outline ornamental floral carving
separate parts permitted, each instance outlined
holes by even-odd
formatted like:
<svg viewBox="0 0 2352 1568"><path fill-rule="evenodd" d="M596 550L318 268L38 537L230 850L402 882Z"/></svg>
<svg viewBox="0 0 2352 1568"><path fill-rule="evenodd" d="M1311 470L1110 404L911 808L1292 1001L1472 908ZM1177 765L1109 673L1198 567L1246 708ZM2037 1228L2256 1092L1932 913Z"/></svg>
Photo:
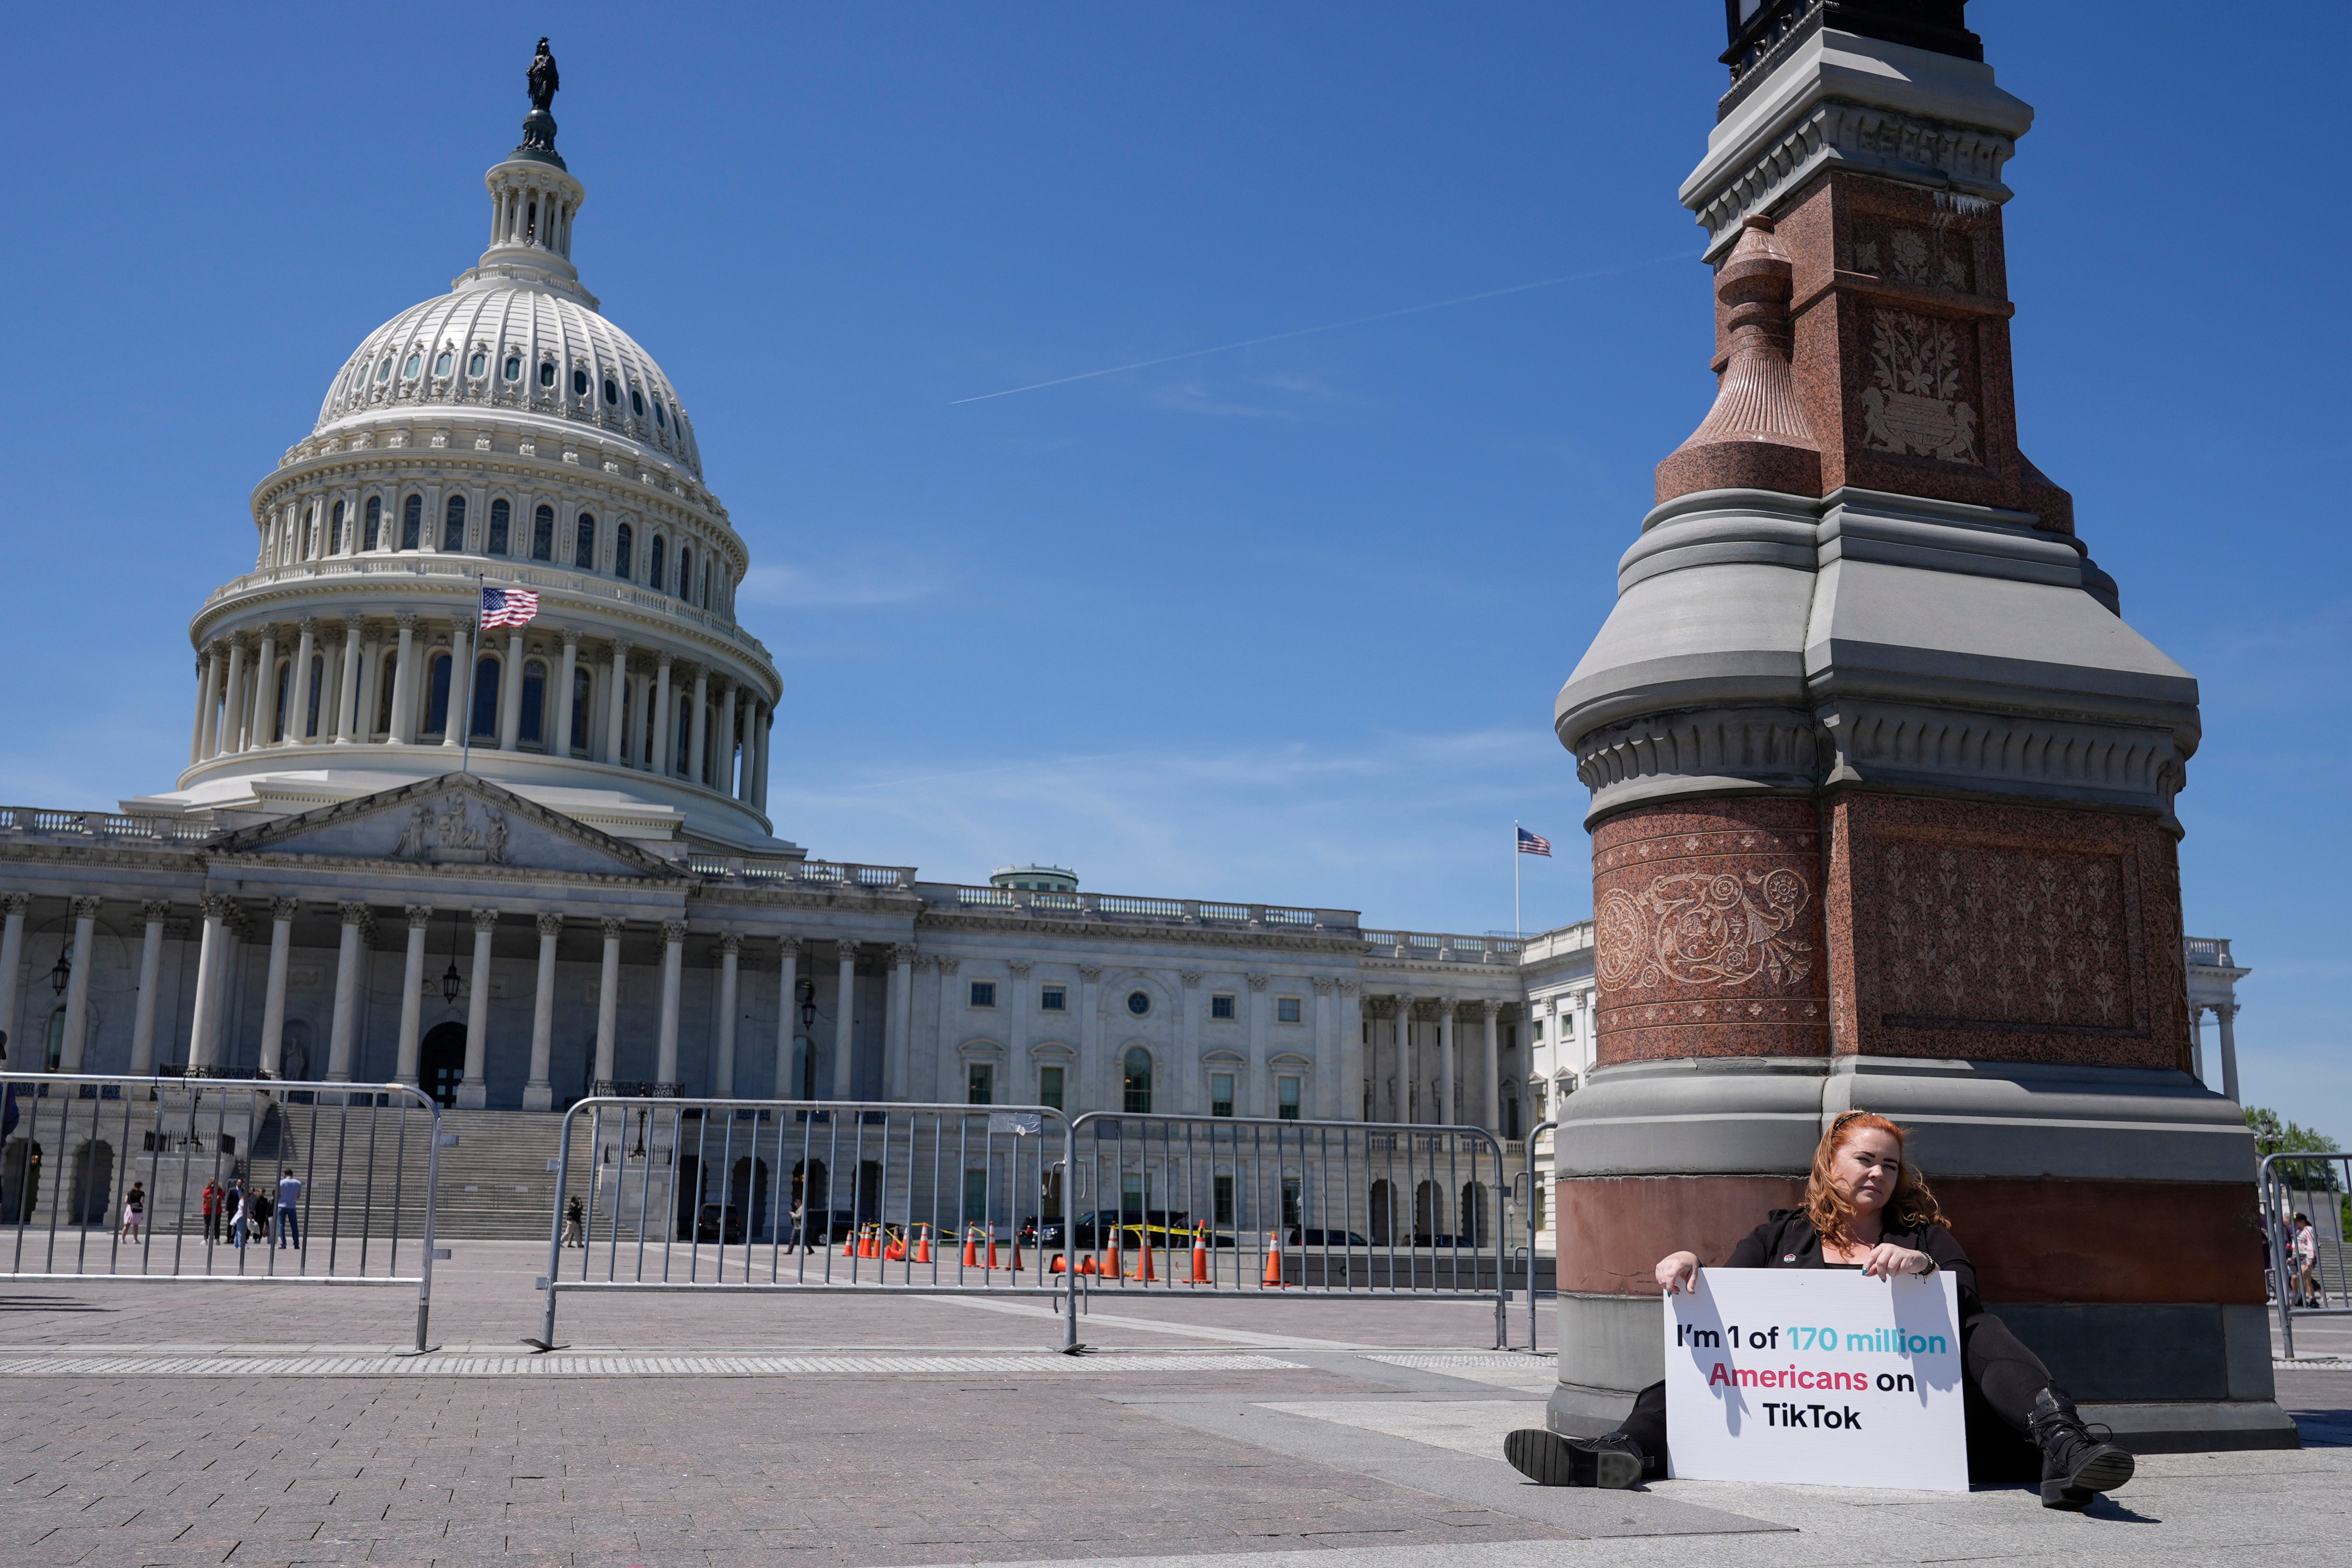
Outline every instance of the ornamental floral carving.
<svg viewBox="0 0 2352 1568"><path fill-rule="evenodd" d="M1870 381L1860 395L1868 447L1970 464L1980 463L1973 445L1979 414L1962 396L1963 375L1958 335L1951 322L1900 310L1878 309L1870 311L1872 335Z"/></svg>
<svg viewBox="0 0 2352 1568"><path fill-rule="evenodd" d="M1811 945L1790 935L1811 895L1801 875L1783 866L1762 872L1693 872L1658 876L1638 892L1614 887L1601 894L1597 911L1596 963L1601 983L1615 991L1668 985L1722 989L1766 977L1775 985L1801 982L1814 963Z"/></svg>

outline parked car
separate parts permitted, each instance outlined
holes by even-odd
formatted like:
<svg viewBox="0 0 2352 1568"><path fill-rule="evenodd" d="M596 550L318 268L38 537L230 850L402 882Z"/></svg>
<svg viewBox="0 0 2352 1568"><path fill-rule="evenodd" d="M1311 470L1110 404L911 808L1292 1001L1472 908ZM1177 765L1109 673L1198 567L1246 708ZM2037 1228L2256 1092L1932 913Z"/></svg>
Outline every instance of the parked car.
<svg viewBox="0 0 2352 1568"><path fill-rule="evenodd" d="M1286 1247L1366 1247L1371 1245L1367 1237L1352 1231L1292 1226L1286 1232L1284 1241Z"/></svg>
<svg viewBox="0 0 2352 1568"><path fill-rule="evenodd" d="M1123 1246L1139 1246L1143 1231L1148 1226L1154 1245L1188 1247L1192 1223L1186 1212L1153 1209L1141 1212L1094 1211L1082 1212L1066 1225L1070 1238L1065 1242L1065 1222L1058 1216L1029 1216L1022 1221L1017 1233L1023 1245L1089 1250L1102 1247L1114 1228L1124 1229ZM1213 1245L1231 1247L1233 1238L1229 1236L1217 1238Z"/></svg>
<svg viewBox="0 0 2352 1568"><path fill-rule="evenodd" d="M731 1204L723 1206L716 1202L701 1205L696 1220L694 1239L698 1242L716 1242L725 1245L740 1244L744 1239L744 1215L740 1208Z"/></svg>

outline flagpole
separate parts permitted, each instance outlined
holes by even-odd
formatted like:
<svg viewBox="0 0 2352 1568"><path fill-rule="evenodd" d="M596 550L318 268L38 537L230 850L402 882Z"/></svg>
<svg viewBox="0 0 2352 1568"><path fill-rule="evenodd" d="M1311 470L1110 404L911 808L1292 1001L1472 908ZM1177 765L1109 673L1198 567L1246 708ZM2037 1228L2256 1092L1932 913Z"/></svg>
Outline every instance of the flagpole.
<svg viewBox="0 0 2352 1568"><path fill-rule="evenodd" d="M463 701L463 740L461 745L461 773L469 773L471 714L476 690L476 647L481 616L481 592L484 580L483 574L477 572L478 589L476 613L468 630L468 658L466 668Z"/></svg>
<svg viewBox="0 0 2352 1568"><path fill-rule="evenodd" d="M1523 921L1520 906L1520 861L1522 858L1518 844L1519 822L1515 818L1513 842L1515 937L1523 937Z"/></svg>

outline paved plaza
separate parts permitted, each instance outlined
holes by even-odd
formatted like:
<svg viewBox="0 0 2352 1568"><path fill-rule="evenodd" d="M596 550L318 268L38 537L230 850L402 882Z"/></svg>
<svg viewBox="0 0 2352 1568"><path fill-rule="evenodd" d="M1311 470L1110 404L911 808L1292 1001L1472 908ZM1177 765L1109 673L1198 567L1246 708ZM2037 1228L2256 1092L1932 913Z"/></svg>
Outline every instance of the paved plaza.
<svg viewBox="0 0 2352 1568"><path fill-rule="evenodd" d="M2084 1517L2049 1512L2021 1488L1958 1496L1668 1481L1626 1494L1534 1489L1500 1461L1502 1434L1540 1421L1551 1358L1526 1352L1523 1303L1507 1352L1492 1350L1492 1309L1475 1304L1288 1300L1206 1301L1172 1292L1097 1300L1081 1330L1089 1353L1063 1357L1049 1302L811 1297L566 1296L557 1353L533 1357L518 1342L537 1329L542 1247L463 1243L436 1276L434 1356L398 1357L414 1333L415 1293L394 1289L14 1281L0 1298L0 1450L8 1461L0 1531L8 1568L198 1563L840 1564L1063 1562L1098 1556L1167 1564L1246 1552L1338 1568L1518 1568L1579 1563L1809 1564L1941 1561L2190 1563L2250 1553L2276 1565L2342 1560L2352 1468L2352 1328L2305 1324L2297 1350L2340 1362L2281 1372L2282 1399L2305 1425L2302 1452L2149 1458L2132 1484Z"/></svg>

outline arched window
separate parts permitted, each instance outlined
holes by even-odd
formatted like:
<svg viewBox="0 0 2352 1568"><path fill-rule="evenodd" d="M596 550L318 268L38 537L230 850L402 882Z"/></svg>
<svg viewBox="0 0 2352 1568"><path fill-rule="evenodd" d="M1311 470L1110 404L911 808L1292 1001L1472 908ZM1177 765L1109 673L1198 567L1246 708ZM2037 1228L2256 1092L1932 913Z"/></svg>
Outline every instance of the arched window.
<svg viewBox="0 0 2352 1568"><path fill-rule="evenodd" d="M486 655L478 658L474 680L471 719L471 735L476 738L495 738L498 732L498 716L499 688L500 662L497 658Z"/></svg>
<svg viewBox="0 0 2352 1568"><path fill-rule="evenodd" d="M467 373L470 377L479 378L485 374L487 366L487 358L484 353L478 350L470 356L467 365Z"/></svg>
<svg viewBox="0 0 2352 1568"><path fill-rule="evenodd" d="M466 497L460 494L449 496L445 508L445 523L440 548L443 552L462 552L466 547L465 530L467 515Z"/></svg>
<svg viewBox="0 0 2352 1568"><path fill-rule="evenodd" d="M383 654L379 682L379 702L373 730L377 731L389 732L393 727L393 710L398 658L396 647Z"/></svg>
<svg viewBox="0 0 2352 1568"><path fill-rule="evenodd" d="M589 718L593 679L587 668L575 666L572 679L571 735L571 750L574 755L586 755L588 751Z"/></svg>
<svg viewBox="0 0 2352 1568"><path fill-rule="evenodd" d="M314 653L310 665L309 691L303 734L307 737L316 737L319 733L320 712L324 693L324 677L325 666L323 655Z"/></svg>
<svg viewBox="0 0 2352 1568"><path fill-rule="evenodd" d="M551 388L555 385L558 373L556 364L551 361L542 362L539 369L538 383L541 388Z"/></svg>
<svg viewBox="0 0 2352 1568"><path fill-rule="evenodd" d="M428 668L428 696L426 719L423 733L434 735L446 735L447 729L452 667L451 656L445 651L432 657Z"/></svg>
<svg viewBox="0 0 2352 1568"><path fill-rule="evenodd" d="M630 399L634 414L641 420L646 415L646 405L642 393L633 386L630 390Z"/></svg>
<svg viewBox="0 0 2352 1568"><path fill-rule="evenodd" d="M667 426L667 420L666 409L662 400L657 397L654 400L654 411L657 426L666 429Z"/></svg>
<svg viewBox="0 0 2352 1568"><path fill-rule="evenodd" d="M678 552L677 577L677 595L683 599L691 600L693 581L693 557L691 549L682 546Z"/></svg>
<svg viewBox="0 0 2352 1568"><path fill-rule="evenodd" d="M331 552L338 553L348 553L351 541L345 536L346 518L346 504L341 500L337 500L332 505L331 524Z"/></svg>
<svg viewBox="0 0 2352 1568"><path fill-rule="evenodd" d="M1152 1061L1149 1051L1140 1046L1130 1048L1125 1055L1123 1068L1123 1110L1132 1114L1149 1114L1152 1108Z"/></svg>
<svg viewBox="0 0 2352 1568"><path fill-rule="evenodd" d="M656 591L662 590L664 584L666 538L657 532L653 539L649 553L649 566L648 585Z"/></svg>
<svg viewBox="0 0 2352 1568"><path fill-rule="evenodd" d="M362 550L373 552L379 548L382 531L383 510L382 497L370 496L364 504L363 518Z"/></svg>
<svg viewBox="0 0 2352 1568"><path fill-rule="evenodd" d="M412 494L404 501L399 549L415 550L421 548L422 496L418 494Z"/></svg>
<svg viewBox="0 0 2352 1568"><path fill-rule="evenodd" d="M630 524L623 523L616 528L614 574L617 576L625 579L632 577L632 552L633 535Z"/></svg>
<svg viewBox="0 0 2352 1568"><path fill-rule="evenodd" d="M547 668L543 661L533 659L525 663L520 705L520 741L544 744L542 731L546 695Z"/></svg>
<svg viewBox="0 0 2352 1568"><path fill-rule="evenodd" d="M488 553L501 555L509 553L511 512L509 502L503 499L493 500L490 508L487 548Z"/></svg>
<svg viewBox="0 0 2352 1568"><path fill-rule="evenodd" d="M572 373L572 393L576 396L586 396L589 391L589 375L585 369L576 367Z"/></svg>
<svg viewBox="0 0 2352 1568"><path fill-rule="evenodd" d="M596 525L593 515L583 512L578 518L575 530L574 565L578 570L593 571L595 564Z"/></svg>
<svg viewBox="0 0 2352 1568"><path fill-rule="evenodd" d="M680 776L690 776L692 770L692 761L690 753L691 732L690 693L687 700L678 704L676 718L675 771Z"/></svg>
<svg viewBox="0 0 2352 1568"><path fill-rule="evenodd" d="M520 380L522 373L522 360L520 355L509 353L502 364L503 377L509 382Z"/></svg>
<svg viewBox="0 0 2352 1568"><path fill-rule="evenodd" d="M275 686L270 739L273 742L282 741L287 737L288 712L292 679L292 661L289 659L278 662L272 673Z"/></svg>
<svg viewBox="0 0 2352 1568"><path fill-rule="evenodd" d="M446 377L449 374L453 365L453 357L450 352L445 349L436 357L434 369L435 375Z"/></svg>
<svg viewBox="0 0 2352 1568"><path fill-rule="evenodd" d="M408 355L403 368L402 374L404 378L413 378L418 375L421 365L421 353L413 351Z"/></svg>
<svg viewBox="0 0 2352 1568"><path fill-rule="evenodd" d="M602 388L604 401L607 405L618 405L619 395L617 384L612 376L608 375L604 378Z"/></svg>
<svg viewBox="0 0 2352 1568"><path fill-rule="evenodd" d="M531 551L531 558L540 561L551 561L554 531L554 514L551 506L541 505L537 508L534 514Z"/></svg>

